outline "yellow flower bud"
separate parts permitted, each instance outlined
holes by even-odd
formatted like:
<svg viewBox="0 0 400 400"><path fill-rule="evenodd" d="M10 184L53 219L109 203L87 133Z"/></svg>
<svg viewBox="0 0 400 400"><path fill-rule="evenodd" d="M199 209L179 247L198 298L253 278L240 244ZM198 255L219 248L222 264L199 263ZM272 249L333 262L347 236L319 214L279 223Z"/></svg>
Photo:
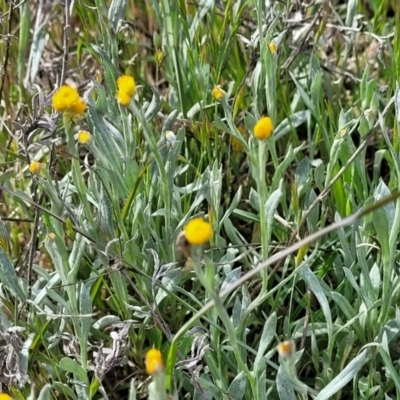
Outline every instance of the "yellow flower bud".
<svg viewBox="0 0 400 400"><path fill-rule="evenodd" d="M266 140L270 138L272 134L274 127L272 120L268 117L262 117L255 125L253 129L254 136L259 140Z"/></svg>
<svg viewBox="0 0 400 400"><path fill-rule="evenodd" d="M56 237L55 233L53 232L49 232L47 235L47 239L50 241L54 241Z"/></svg>
<svg viewBox="0 0 400 400"><path fill-rule="evenodd" d="M116 95L117 100L122 106L127 107L128 107L135 92L136 85L133 77L128 75L123 75L118 78L116 83L118 88Z"/></svg>
<svg viewBox="0 0 400 400"><path fill-rule="evenodd" d="M83 130L80 130L78 133L77 139L80 144L85 145L91 142L92 138L91 134L87 131Z"/></svg>
<svg viewBox="0 0 400 400"><path fill-rule="evenodd" d="M87 105L80 97L78 100L69 111L70 113L75 114L77 115L82 114L86 111Z"/></svg>
<svg viewBox="0 0 400 400"><path fill-rule="evenodd" d="M161 352L157 349L153 348L147 352L145 360L146 370L149 375L153 375L163 370L164 369L164 365L162 356Z"/></svg>
<svg viewBox="0 0 400 400"><path fill-rule="evenodd" d="M277 47L275 43L273 42L271 42L268 46L272 54L275 54L277 50Z"/></svg>
<svg viewBox="0 0 400 400"><path fill-rule="evenodd" d="M218 85L219 86L215 86L212 90L212 96L213 96L215 100L220 101L226 94L226 92Z"/></svg>
<svg viewBox="0 0 400 400"><path fill-rule="evenodd" d="M13 398L9 395L5 393L0 393L0 400L13 400Z"/></svg>
<svg viewBox="0 0 400 400"><path fill-rule="evenodd" d="M206 221L202 218L194 218L188 222L184 229L186 239L190 244L195 245L202 245L206 243L211 239L212 235L212 228L210 223Z"/></svg>
<svg viewBox="0 0 400 400"><path fill-rule="evenodd" d="M133 77L128 75L122 75L117 79L117 83L118 91L122 93L124 93L130 97L134 95L136 86L135 81Z"/></svg>
<svg viewBox="0 0 400 400"><path fill-rule="evenodd" d="M293 341L292 340L288 340L278 344L277 348L280 356L286 358L293 354L295 350L295 345Z"/></svg>
<svg viewBox="0 0 400 400"><path fill-rule="evenodd" d="M127 94L124 92L122 92L118 91L116 95L117 100L122 106L127 107L128 107L131 101L132 97Z"/></svg>
<svg viewBox="0 0 400 400"><path fill-rule="evenodd" d="M43 170L44 167L43 164L39 163L39 162L34 160L30 163L29 168L30 172L34 175L40 174Z"/></svg>

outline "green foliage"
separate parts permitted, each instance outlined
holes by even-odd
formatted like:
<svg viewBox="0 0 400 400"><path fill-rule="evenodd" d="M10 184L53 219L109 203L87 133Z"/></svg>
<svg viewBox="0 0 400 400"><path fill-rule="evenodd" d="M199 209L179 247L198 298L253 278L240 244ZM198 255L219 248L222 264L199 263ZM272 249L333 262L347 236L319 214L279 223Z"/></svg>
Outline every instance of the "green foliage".
<svg viewBox="0 0 400 400"><path fill-rule="evenodd" d="M398 136L400 127L399 60L400 11L397 3L362 0L317 2L311 6L293 1L268 1L98 0L58 3L0 1L4 29L0 50L0 169L1 221L0 238L0 387L17 399L171 398L256 400L270 399L394 399L400 396L399 354L397 343L400 333L398 239L400 228L400 157ZM53 93L62 84L76 85L88 108L83 115L60 115L50 107ZM188 221L197 215L210 222L214 234L209 246L189 246L182 233ZM129 105L121 105L116 99L116 79L124 73L135 77L136 89ZM261 116L270 116L275 127L271 139L258 142L252 130ZM165 360L151 373L144 356L153 347L161 350ZM90 131L90 139L84 145L77 140L79 130ZM212 89L219 84L225 93L221 98L213 98ZM29 170L32 160L42 163L43 172ZM291 348L282 352L283 342Z"/></svg>

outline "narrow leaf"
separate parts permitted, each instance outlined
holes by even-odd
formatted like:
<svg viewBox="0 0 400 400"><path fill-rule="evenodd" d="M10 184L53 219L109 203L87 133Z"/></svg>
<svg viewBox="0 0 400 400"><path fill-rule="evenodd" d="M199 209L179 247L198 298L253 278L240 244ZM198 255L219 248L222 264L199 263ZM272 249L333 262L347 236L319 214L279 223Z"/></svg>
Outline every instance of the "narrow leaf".
<svg viewBox="0 0 400 400"><path fill-rule="evenodd" d="M369 358L367 350L365 350L355 358L342 370L340 374L333 379L318 395L315 400L328 400L354 378L358 371L365 365Z"/></svg>
<svg viewBox="0 0 400 400"><path fill-rule="evenodd" d="M264 326L263 332L261 338L260 343L258 348L253 370L256 376L258 376L258 373L262 366L262 359L266 350L270 344L276 333L277 319L275 311L267 320Z"/></svg>

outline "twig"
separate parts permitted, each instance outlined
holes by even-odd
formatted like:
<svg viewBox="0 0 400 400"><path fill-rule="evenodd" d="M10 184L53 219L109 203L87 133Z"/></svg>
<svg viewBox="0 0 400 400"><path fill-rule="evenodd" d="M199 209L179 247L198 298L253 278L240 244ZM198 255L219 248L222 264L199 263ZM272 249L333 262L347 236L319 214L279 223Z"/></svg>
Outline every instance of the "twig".
<svg viewBox="0 0 400 400"><path fill-rule="evenodd" d="M2 217L3 222L4 221L15 222L27 223L31 223L34 221L31 219L18 218L10 217Z"/></svg>
<svg viewBox="0 0 400 400"><path fill-rule="evenodd" d="M321 13L322 8L319 8L319 9L311 22L309 27L306 32L301 42L282 66L281 71L281 76L283 76L289 68L297 56L302 50L304 46L318 19Z"/></svg>
<svg viewBox="0 0 400 400"><path fill-rule="evenodd" d="M27 278L27 298L29 299L31 291L32 276L32 272L33 264L35 253L37 246L37 239L39 223L40 211L38 208L35 208L34 224L31 237L30 244L28 259ZM35 199L37 196L37 186L34 182L34 190L35 192L33 198ZM43 201L44 193L42 193L38 201L39 205Z"/></svg>

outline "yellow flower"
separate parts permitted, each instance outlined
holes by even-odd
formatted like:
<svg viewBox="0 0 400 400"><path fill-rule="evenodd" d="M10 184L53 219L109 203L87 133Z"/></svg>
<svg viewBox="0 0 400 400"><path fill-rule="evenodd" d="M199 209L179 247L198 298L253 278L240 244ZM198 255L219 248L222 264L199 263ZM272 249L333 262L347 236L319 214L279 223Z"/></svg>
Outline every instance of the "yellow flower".
<svg viewBox="0 0 400 400"><path fill-rule="evenodd" d="M211 224L203 219L199 217L200 218L195 218L191 220L187 224L184 229L185 235L188 242L193 245L203 245L211 239L212 235L212 231Z"/></svg>
<svg viewBox="0 0 400 400"><path fill-rule="evenodd" d="M289 340L279 343L277 347L279 355L285 358L289 356L294 353L295 349L295 345L293 341L292 340Z"/></svg>
<svg viewBox="0 0 400 400"><path fill-rule="evenodd" d="M119 103L123 106L127 107L130 103L133 96L135 92L135 88L136 86L135 81L133 77L128 75L121 75L117 80L117 85L118 89L117 92L116 97Z"/></svg>
<svg viewBox="0 0 400 400"><path fill-rule="evenodd" d="M219 86L215 86L212 90L212 96L218 101L220 101L226 94L226 92L218 85Z"/></svg>
<svg viewBox="0 0 400 400"><path fill-rule="evenodd" d="M254 136L259 140L266 140L270 138L272 134L274 127L271 118L267 117L262 117L255 125L253 129Z"/></svg>
<svg viewBox="0 0 400 400"><path fill-rule="evenodd" d="M277 50L277 47L275 43L273 42L271 42L268 46L272 54L275 54Z"/></svg>
<svg viewBox="0 0 400 400"><path fill-rule="evenodd" d="M69 112L70 112L77 115L82 114L86 111L87 105L80 97L77 102L74 105Z"/></svg>
<svg viewBox="0 0 400 400"><path fill-rule="evenodd" d="M53 96L52 101L53 108L57 111L62 112L66 112L74 114L82 114L86 109L86 104L80 97L76 88L73 88L68 85L63 85L57 90Z"/></svg>
<svg viewBox="0 0 400 400"><path fill-rule="evenodd" d="M0 393L0 400L13 400L13 398L9 395L5 393Z"/></svg>
<svg viewBox="0 0 400 400"><path fill-rule="evenodd" d="M131 101L131 96L123 92L119 92L119 90L116 95L116 97L119 103L123 106L128 107Z"/></svg>
<svg viewBox="0 0 400 400"><path fill-rule="evenodd" d="M34 160L30 163L29 168L30 172L35 175L40 174L43 170L43 164L39 163L39 162Z"/></svg>
<svg viewBox="0 0 400 400"><path fill-rule="evenodd" d="M47 235L47 239L50 241L54 241L56 238L56 236L54 232L49 232Z"/></svg>
<svg viewBox="0 0 400 400"><path fill-rule="evenodd" d="M79 143L85 145L91 142L92 138L91 134L87 131L83 130L80 130L78 133L77 139Z"/></svg>
<svg viewBox="0 0 400 400"><path fill-rule="evenodd" d="M160 351L158 349L152 348L147 352L145 360L146 370L149 375L153 375L163 370L164 369L164 365L162 355Z"/></svg>
<svg viewBox="0 0 400 400"><path fill-rule="evenodd" d="M134 78L132 76L126 75L121 75L117 80L117 82L118 92L123 93L131 97L134 95L135 91L135 87L136 87Z"/></svg>

